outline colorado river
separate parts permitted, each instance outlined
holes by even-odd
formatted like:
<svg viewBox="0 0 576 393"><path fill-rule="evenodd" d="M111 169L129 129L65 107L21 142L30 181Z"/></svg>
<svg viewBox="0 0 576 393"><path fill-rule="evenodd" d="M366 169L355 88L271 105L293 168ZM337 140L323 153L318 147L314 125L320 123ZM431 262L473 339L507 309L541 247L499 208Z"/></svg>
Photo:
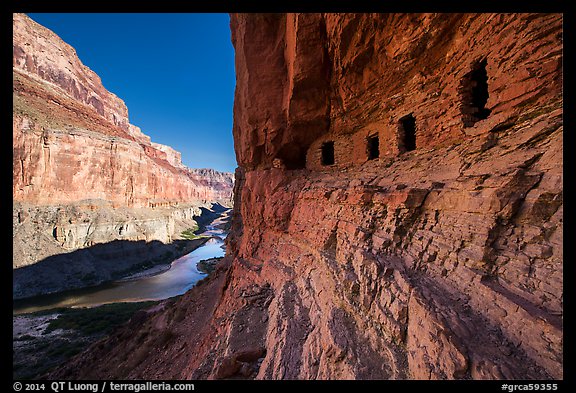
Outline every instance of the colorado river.
<svg viewBox="0 0 576 393"><path fill-rule="evenodd" d="M153 276L144 276L128 280L121 280L91 288L87 288L15 301L13 305L13 315L20 314L61 307L86 307L118 302L129 302L153 300L160 300L183 294L191 288L206 275L197 269L197 263L205 259L224 256L224 240L227 234L219 226L228 218L227 211L206 226L206 230L201 234L212 238L195 250L173 261L169 270Z"/></svg>

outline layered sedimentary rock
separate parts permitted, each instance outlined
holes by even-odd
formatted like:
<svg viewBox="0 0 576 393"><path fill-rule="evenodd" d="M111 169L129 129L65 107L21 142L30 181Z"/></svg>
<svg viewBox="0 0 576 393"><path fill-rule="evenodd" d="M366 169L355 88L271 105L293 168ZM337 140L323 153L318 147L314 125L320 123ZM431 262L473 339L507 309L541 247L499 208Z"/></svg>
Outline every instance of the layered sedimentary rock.
<svg viewBox="0 0 576 393"><path fill-rule="evenodd" d="M231 15L232 39L235 47L237 80L234 113L234 137L239 168L236 174L234 219L225 260L212 277L171 306L142 315L138 336L128 327L92 348L52 374L53 378L443 379L562 379L563 305L562 16L539 14L390 14Z"/></svg>
<svg viewBox="0 0 576 393"><path fill-rule="evenodd" d="M13 14L13 83L14 87L13 104L13 200L39 204L63 204L85 199L101 199L114 202L118 206L146 207L151 205L198 201L230 201L233 178L231 174L214 173L214 177L206 179L196 175L190 177L190 171L182 165L179 153L167 146L154 143L128 120L128 111L123 101L105 89L99 77L79 60L74 49L52 32L22 14Z"/></svg>

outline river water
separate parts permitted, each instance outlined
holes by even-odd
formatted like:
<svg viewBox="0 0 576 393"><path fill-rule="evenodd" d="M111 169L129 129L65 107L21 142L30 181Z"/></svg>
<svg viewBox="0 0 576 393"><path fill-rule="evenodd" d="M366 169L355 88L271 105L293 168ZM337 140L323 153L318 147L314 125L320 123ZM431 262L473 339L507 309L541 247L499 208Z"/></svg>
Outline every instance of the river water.
<svg viewBox="0 0 576 393"><path fill-rule="evenodd" d="M119 302L130 302L154 300L160 300L183 294L191 288L206 275L197 269L197 263L205 259L224 256L224 240L227 234L218 227L228 218L226 212L211 223L207 225L205 231L201 234L213 237L197 249L173 261L169 270L156 275L112 282L95 287L69 291L17 301L13 303L13 315L27 313L61 307L87 307Z"/></svg>

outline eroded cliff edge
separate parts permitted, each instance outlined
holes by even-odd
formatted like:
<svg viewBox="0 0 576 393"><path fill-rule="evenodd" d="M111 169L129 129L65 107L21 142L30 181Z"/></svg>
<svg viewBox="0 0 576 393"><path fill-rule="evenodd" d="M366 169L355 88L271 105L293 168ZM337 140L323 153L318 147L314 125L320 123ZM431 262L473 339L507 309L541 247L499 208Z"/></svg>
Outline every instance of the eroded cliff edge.
<svg viewBox="0 0 576 393"><path fill-rule="evenodd" d="M237 84L234 111L234 138L239 167L236 174L234 220L225 262L209 280L188 292L173 306L149 313L136 336L127 328L78 357L51 376L61 378L165 378L384 379L562 379L563 254L562 143L562 16L539 14L421 14L399 15L361 14L231 15L232 38L236 51Z"/></svg>

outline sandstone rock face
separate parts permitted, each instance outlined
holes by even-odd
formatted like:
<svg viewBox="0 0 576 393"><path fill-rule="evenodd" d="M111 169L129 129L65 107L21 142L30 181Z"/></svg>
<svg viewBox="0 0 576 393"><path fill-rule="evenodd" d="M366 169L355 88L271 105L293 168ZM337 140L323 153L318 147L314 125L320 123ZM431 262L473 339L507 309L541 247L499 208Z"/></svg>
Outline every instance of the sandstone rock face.
<svg viewBox="0 0 576 393"><path fill-rule="evenodd" d="M185 168L181 161L181 153L168 146L152 142L152 147L165 153L166 161L171 165L177 168Z"/></svg>
<svg viewBox="0 0 576 393"><path fill-rule="evenodd" d="M229 293L259 281L244 282L242 269L261 269L257 276L275 290L265 340L268 353L256 378L281 378L288 375L298 378L562 378L562 150L561 17L557 15L340 15L232 16L232 26L239 80L236 95L234 128L240 166L245 170L237 197L240 218L230 252L235 259ZM477 67L485 68L487 99L474 108L466 94L484 81L469 76ZM415 119L415 151L403 150L402 119L409 114ZM335 164L322 166L322 143L333 141ZM369 161L366 139L371 135L379 138L379 158ZM267 92L266 106L247 102L254 91ZM250 78L264 68L276 72L274 88L268 78ZM311 171L290 171L273 168L273 159L283 160L287 168L301 167ZM298 305L293 313L281 304L287 296ZM489 115L470 124L470 118L485 108ZM284 154L293 145L300 147L299 156ZM289 352L301 361L282 361ZM290 318L305 326L290 326ZM378 369L378 364L388 364L390 369Z"/></svg>
<svg viewBox="0 0 576 393"><path fill-rule="evenodd" d="M225 261L210 280L189 292L173 306L150 314L137 339L126 329L54 373L51 378L187 378L336 379L563 379L563 229L562 16L539 14L418 14L402 15L360 14L231 15L232 38L236 51L237 84L234 111L234 136L238 163L235 188L235 213ZM161 346L158 356L119 360L122 353L150 352ZM158 340L159 332L170 332L170 340ZM258 355L243 359L246 350Z"/></svg>
<svg viewBox="0 0 576 393"><path fill-rule="evenodd" d="M205 179L182 165L179 153L167 146L154 143L135 126L129 123L127 109L123 101L105 89L97 75L81 63L72 47L65 43L51 31L39 25L23 14L13 14L13 67L14 98L13 137L13 200L43 205L68 203L86 199L100 199L114 202L116 206L144 207L197 201L230 202L234 175L214 172L205 173L212 178Z"/></svg>
<svg viewBox="0 0 576 393"><path fill-rule="evenodd" d="M33 21L23 14L13 14L13 66L20 73L31 79L45 84L58 93L64 93L73 100L88 107L120 130L127 131L129 127L128 114L127 108L123 101L105 89L99 77L79 60L74 49L59 38L56 34ZM117 129L112 132L121 132Z"/></svg>

